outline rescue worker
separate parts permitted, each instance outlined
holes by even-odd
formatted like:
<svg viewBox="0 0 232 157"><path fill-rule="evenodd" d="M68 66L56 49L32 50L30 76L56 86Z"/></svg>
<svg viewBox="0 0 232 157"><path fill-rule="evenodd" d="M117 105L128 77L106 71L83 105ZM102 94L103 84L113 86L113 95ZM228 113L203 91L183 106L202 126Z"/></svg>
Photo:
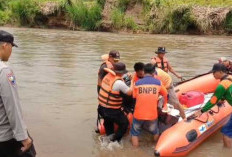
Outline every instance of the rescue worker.
<svg viewBox="0 0 232 157"><path fill-rule="evenodd" d="M186 120L186 116L183 108L182 107L182 106L179 101L178 96L177 98L176 94L172 80L171 76L167 73L165 72L161 69L156 67L156 70L158 78L160 78L161 81L167 90L168 92L168 103L172 105L175 109L179 110L180 114L180 115L182 118L182 119Z"/></svg>
<svg viewBox="0 0 232 157"><path fill-rule="evenodd" d="M166 88L162 85L161 81L155 78L154 77L155 67L150 63L149 63L144 66L144 74L145 72L144 78L141 79L136 82L134 87L133 96L136 100L135 110L134 110L132 127L130 133L131 131L132 139L132 145L136 147L140 146L139 145L139 141L138 137L140 134L142 127L146 125L147 130L152 133L155 141L158 140L159 135L158 124L158 99L161 94L164 98L164 102L163 107L166 111L167 107L167 93Z"/></svg>
<svg viewBox="0 0 232 157"><path fill-rule="evenodd" d="M106 68L112 69L113 68L113 64L119 62L120 58L120 53L118 51L114 50L110 51L108 56L108 60L104 61L101 65L99 69L98 76L98 83L97 90L99 94L99 92L102 80L106 75L108 73L103 69Z"/></svg>
<svg viewBox="0 0 232 157"><path fill-rule="evenodd" d="M225 57L220 57L218 61L220 61L218 62L222 64L228 69L226 70L230 73L232 73L232 61L229 60Z"/></svg>
<svg viewBox="0 0 232 157"><path fill-rule="evenodd" d="M35 157L36 153L33 144L32 139L28 136L27 128L23 119L22 111L18 93L16 80L13 71L6 63L11 55L12 47L16 47L18 46L14 43L14 39L13 35L5 31L0 30L0 60L1 58L0 65L0 157Z"/></svg>
<svg viewBox="0 0 232 157"><path fill-rule="evenodd" d="M180 116L184 119L186 119L185 113L176 95L172 81L172 79L170 75L162 70L162 69L156 67L155 70L154 77L160 80L165 87L168 92L169 97L168 98L168 103L174 106L175 109L179 110L180 114ZM135 71L133 78L134 85L139 79L143 78L143 72L144 64L140 62L136 63L135 63L134 67ZM161 104L163 103L161 100ZM156 66L158 65L156 64L155 64Z"/></svg>
<svg viewBox="0 0 232 157"><path fill-rule="evenodd" d="M223 64L217 63L218 64L214 64L212 71L215 79L220 79L221 81L217 87L215 92L211 98L201 110L196 113L195 112L195 116L199 116L203 113L208 111L209 110L215 105L218 103L222 103L219 101L223 101L226 100L232 107L232 77L226 74L226 68ZM223 138L224 146L230 148L232 147L232 117L231 115L230 119L225 126L224 125L221 131L223 135Z"/></svg>
<svg viewBox="0 0 232 157"><path fill-rule="evenodd" d="M99 100L98 112L100 115L104 120L104 125L106 133L106 135L110 137L110 141L118 141L118 143L126 132L129 124L129 122L126 116L122 110L122 108L121 110L123 100L121 94L120 95L121 92L127 95L132 95L132 85L130 89L122 79L123 74L127 73L126 67L124 63L119 62L114 64L113 65L113 71L109 69L108 70L108 74L103 78L98 98ZM118 129L115 133L114 131L114 123L118 125Z"/></svg>
<svg viewBox="0 0 232 157"><path fill-rule="evenodd" d="M158 68L159 68L168 73L170 71L172 73L178 78L182 80L183 80L182 76L179 74L175 72L175 71L170 64L165 56L166 52L167 53L165 49L165 47L158 47L158 49L155 53L158 55L154 57L152 59L151 57L151 62L152 64L156 64Z"/></svg>
<svg viewBox="0 0 232 157"><path fill-rule="evenodd" d="M144 76L144 63L140 62L138 62L134 64L134 69L135 73L133 74L132 79L133 81L132 82L136 83L138 80L143 78Z"/></svg>

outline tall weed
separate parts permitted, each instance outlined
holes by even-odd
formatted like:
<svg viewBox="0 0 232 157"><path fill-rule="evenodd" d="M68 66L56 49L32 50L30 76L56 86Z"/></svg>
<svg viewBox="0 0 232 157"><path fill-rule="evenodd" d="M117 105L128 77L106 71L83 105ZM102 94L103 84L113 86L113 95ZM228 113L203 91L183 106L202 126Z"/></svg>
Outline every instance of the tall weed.
<svg viewBox="0 0 232 157"><path fill-rule="evenodd" d="M97 3L103 8L104 8L106 0L97 0Z"/></svg>
<svg viewBox="0 0 232 157"><path fill-rule="evenodd" d="M16 1L12 1L10 4L12 11L14 17L18 20L21 25L31 25L35 24L35 18L36 16L39 12L39 7L35 0L14 0Z"/></svg>
<svg viewBox="0 0 232 157"><path fill-rule="evenodd" d="M181 33L186 32L188 28L193 26L195 25L193 17L191 14L191 12L190 8L186 7L180 7L176 9L171 12L171 14L167 15L170 17L166 18L170 20L168 21L169 25L169 29L170 33Z"/></svg>
<svg viewBox="0 0 232 157"><path fill-rule="evenodd" d="M68 15L72 21L75 27L76 26L83 26L85 22L86 16L87 18L88 10L86 6L85 6L83 2L77 2L77 3L72 5L72 6L67 5L66 8Z"/></svg>
<svg viewBox="0 0 232 157"><path fill-rule="evenodd" d="M134 31L138 29L138 26L137 25L131 17L127 17L129 18L125 18L124 23L125 27L128 29L130 29Z"/></svg>
<svg viewBox="0 0 232 157"><path fill-rule="evenodd" d="M124 23L124 14L121 10L117 9L114 9L111 14L111 19L113 26L113 28L117 29L121 29L123 27Z"/></svg>
<svg viewBox="0 0 232 157"><path fill-rule="evenodd" d="M0 25L4 25L8 23L10 21L11 17L11 12L9 10L5 10L5 11L0 10Z"/></svg>
<svg viewBox="0 0 232 157"><path fill-rule="evenodd" d="M227 15L225 20L224 27L227 32L231 34L232 32L232 9Z"/></svg>
<svg viewBox="0 0 232 157"><path fill-rule="evenodd" d="M67 5L66 8L69 18L70 18L74 25L74 27L78 26L83 28L87 30L94 30L98 29L99 23L99 22L101 19L101 15L102 9L100 5L96 3L88 7L88 6L81 1L78 1L78 2L74 4L71 6Z"/></svg>
<svg viewBox="0 0 232 157"><path fill-rule="evenodd" d="M130 1L131 0L118 0L118 8L123 12L125 12L127 8Z"/></svg>
<svg viewBox="0 0 232 157"><path fill-rule="evenodd" d="M89 8L88 11L87 18L85 24L84 28L85 27L88 30L97 30L99 27L99 23L102 17L101 16L102 9L100 5L96 4L95 4Z"/></svg>
<svg viewBox="0 0 232 157"><path fill-rule="evenodd" d="M6 9L8 5L8 1L6 0L0 0L0 10L2 10L2 11Z"/></svg>
<svg viewBox="0 0 232 157"><path fill-rule="evenodd" d="M163 10L163 12L161 15L161 11L159 8L158 13L159 17L155 19L154 20L153 22L154 26L152 27L151 23L149 23L149 27L153 29L154 29L153 32L158 33L183 33L187 31L191 28L195 28L195 21L191 13L191 9L190 8L186 6L182 6L182 7L175 8L172 10L171 8Z"/></svg>

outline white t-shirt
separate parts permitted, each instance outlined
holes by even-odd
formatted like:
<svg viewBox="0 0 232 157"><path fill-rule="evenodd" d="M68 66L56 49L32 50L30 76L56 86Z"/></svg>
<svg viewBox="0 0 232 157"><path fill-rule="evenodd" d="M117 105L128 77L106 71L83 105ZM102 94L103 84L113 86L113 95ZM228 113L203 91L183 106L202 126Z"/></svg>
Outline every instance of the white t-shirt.
<svg viewBox="0 0 232 157"><path fill-rule="evenodd" d="M113 89L111 90L116 91L117 91L121 92L125 94L127 94L129 90L129 87L125 84L126 83L121 80L118 80L114 82L116 83L113 84Z"/></svg>

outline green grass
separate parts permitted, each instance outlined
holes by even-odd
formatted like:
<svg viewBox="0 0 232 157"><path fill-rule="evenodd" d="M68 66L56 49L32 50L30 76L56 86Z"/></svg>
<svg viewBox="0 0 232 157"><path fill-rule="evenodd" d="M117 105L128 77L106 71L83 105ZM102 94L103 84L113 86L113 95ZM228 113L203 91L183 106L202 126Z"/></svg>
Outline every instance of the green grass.
<svg viewBox="0 0 232 157"><path fill-rule="evenodd" d="M125 12L127 8L130 1L131 0L118 0L118 4L117 8L123 12Z"/></svg>
<svg viewBox="0 0 232 157"><path fill-rule="evenodd" d="M195 25L194 19L192 15L191 16L191 12L190 8L186 7L181 7L174 10L169 14L167 19L170 19L167 22L169 27L168 28L170 33L183 33L187 31L189 27L191 27Z"/></svg>
<svg viewBox="0 0 232 157"><path fill-rule="evenodd" d="M4 25L10 22L11 18L11 12L9 10L5 11L0 10L0 25Z"/></svg>
<svg viewBox="0 0 232 157"><path fill-rule="evenodd" d="M83 2L78 2L78 3L72 6L66 6L66 8L68 15L73 23L75 27L76 26L81 26L83 25L85 21L84 21L87 15L87 11L88 11L86 6L85 6Z"/></svg>
<svg viewBox="0 0 232 157"><path fill-rule="evenodd" d="M96 4L95 4L91 6L88 10L87 18L85 24L84 28L85 27L88 30L96 30L98 29L100 25L99 24L101 20L102 17L101 16L102 9L100 5Z"/></svg>
<svg viewBox="0 0 232 157"><path fill-rule="evenodd" d="M7 3L9 3L5 0L0 0L0 10L2 10L2 11L6 9L7 7Z"/></svg>
<svg viewBox="0 0 232 157"><path fill-rule="evenodd" d="M172 9L162 9L162 13L161 10L159 10L157 12L156 18L148 19L151 21L148 21L148 28L151 32L158 33L173 33L171 34L178 33L184 33L193 28L196 29L196 22L192 14L191 13L191 7L187 6L181 6L183 7L178 7L171 10Z"/></svg>
<svg viewBox="0 0 232 157"><path fill-rule="evenodd" d="M226 19L225 20L224 27L227 32L231 34L232 32L232 9L227 15Z"/></svg>
<svg viewBox="0 0 232 157"><path fill-rule="evenodd" d="M103 9L106 1L107 0L96 0L99 5L100 5Z"/></svg>
<svg viewBox="0 0 232 157"><path fill-rule="evenodd" d="M129 18L125 18L124 23L124 24L127 29L131 29L131 30L135 31L139 28L138 27L137 25L131 17L127 17Z"/></svg>
<svg viewBox="0 0 232 157"><path fill-rule="evenodd" d="M35 17L36 15L39 11L39 7L36 2L35 0L15 0L10 2L10 6L13 16L18 20L21 25L34 25L35 21Z"/></svg>
<svg viewBox="0 0 232 157"><path fill-rule="evenodd" d="M86 4L81 1L77 1L79 2L75 3L71 6L66 6L67 13L72 22L74 27L78 26L83 28L87 30L96 30L98 29L101 18L101 14L102 10L101 6L97 3L92 3L94 4L88 5Z"/></svg>
<svg viewBox="0 0 232 157"><path fill-rule="evenodd" d="M122 12L122 11L118 9L114 9L111 14L111 18L112 24L114 29L118 29L117 30L122 28L124 25L124 12Z"/></svg>

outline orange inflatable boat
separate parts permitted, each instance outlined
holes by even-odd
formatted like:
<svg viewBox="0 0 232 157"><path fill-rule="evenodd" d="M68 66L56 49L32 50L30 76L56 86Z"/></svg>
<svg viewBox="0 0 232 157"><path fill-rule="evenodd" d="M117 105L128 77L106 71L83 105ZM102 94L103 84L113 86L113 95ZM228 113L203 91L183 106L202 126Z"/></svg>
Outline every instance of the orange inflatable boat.
<svg viewBox="0 0 232 157"><path fill-rule="evenodd" d="M199 75L191 79L178 83L176 87L175 86L175 91L178 97L183 93L190 91L199 91L205 93L210 93L214 92L216 88L220 81L215 79L212 73L208 73L200 75Z"/></svg>
<svg viewBox="0 0 232 157"><path fill-rule="evenodd" d="M226 102L223 104L214 106L211 110L205 113L198 117L191 117L186 121L181 121L177 123L168 129L163 132L160 137L155 148L155 156L164 156L168 157L175 156L184 156L197 147L201 143L219 129L225 124L230 117L232 111L232 107ZM199 91L205 93L213 93L215 90L219 82L218 80L215 80L212 74L208 73L194 78L181 83L175 87L178 96L183 93L189 91Z"/></svg>

